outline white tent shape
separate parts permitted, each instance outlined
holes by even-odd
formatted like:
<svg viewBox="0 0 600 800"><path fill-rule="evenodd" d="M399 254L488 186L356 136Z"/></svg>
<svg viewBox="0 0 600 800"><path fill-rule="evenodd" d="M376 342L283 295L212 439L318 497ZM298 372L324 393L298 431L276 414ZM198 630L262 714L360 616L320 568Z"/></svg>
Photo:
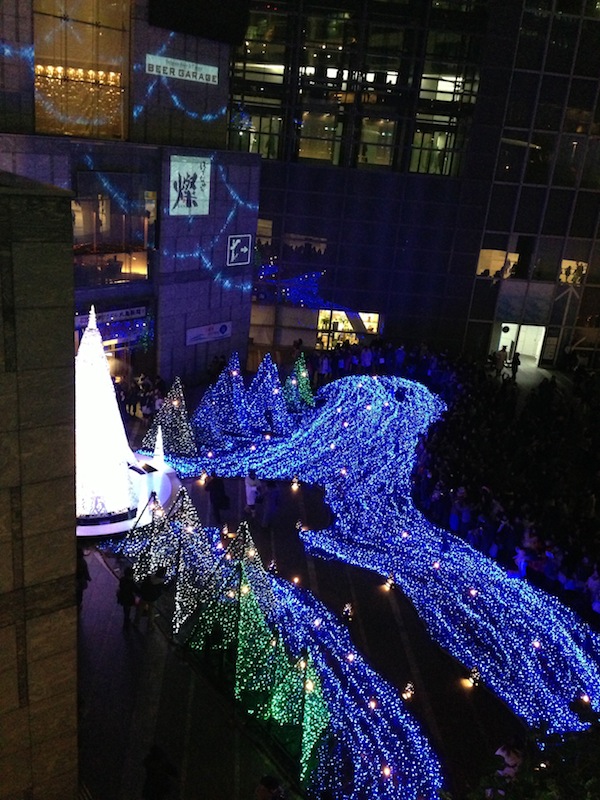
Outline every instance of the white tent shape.
<svg viewBox="0 0 600 800"><path fill-rule="evenodd" d="M88 325L81 339L75 362L76 478L76 511L79 522L118 515L134 515L137 508L139 487L135 473L130 469L130 465L136 465L137 460L130 448L119 409L100 332L97 327L94 306L90 310Z"/></svg>
<svg viewBox="0 0 600 800"><path fill-rule="evenodd" d="M157 430L156 440L154 448L153 458L157 461L161 461L164 462L164 447L162 427L159 423Z"/></svg>

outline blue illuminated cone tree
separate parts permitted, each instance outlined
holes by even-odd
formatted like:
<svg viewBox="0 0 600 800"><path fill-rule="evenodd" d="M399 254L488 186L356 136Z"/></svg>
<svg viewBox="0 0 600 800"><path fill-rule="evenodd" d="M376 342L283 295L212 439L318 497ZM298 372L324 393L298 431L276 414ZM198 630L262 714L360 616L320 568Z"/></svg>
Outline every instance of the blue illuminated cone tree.
<svg viewBox="0 0 600 800"><path fill-rule="evenodd" d="M278 435L284 435L291 432L295 427L295 423L289 412L284 393L280 380L278 370L269 353L266 353L260 364L248 391L248 410L251 426L259 432L268 432Z"/></svg>
<svg viewBox="0 0 600 800"><path fill-rule="evenodd" d="M191 423L198 446L208 448L233 448L239 439L249 439L252 433L247 408L246 392L241 371L238 354L234 352L231 356L229 362L220 374L215 384L207 390L193 415Z"/></svg>

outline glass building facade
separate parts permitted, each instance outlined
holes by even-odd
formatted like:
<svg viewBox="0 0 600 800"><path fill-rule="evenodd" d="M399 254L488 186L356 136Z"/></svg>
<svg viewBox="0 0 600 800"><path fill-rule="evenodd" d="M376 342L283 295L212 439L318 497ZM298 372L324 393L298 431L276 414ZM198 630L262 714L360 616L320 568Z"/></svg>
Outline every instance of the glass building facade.
<svg viewBox="0 0 600 800"><path fill-rule="evenodd" d="M1 167L73 190L74 262L78 298L103 290L116 303L157 304L169 255L162 241L166 187L162 148L196 149L248 159L260 173L256 229L242 231L255 249L250 336L266 347L287 346L302 330L306 346L339 342L341 330L359 341L374 333L361 320L378 319L376 332L396 341L421 341L482 357L497 346L505 328L515 331L535 327L538 363L556 365L569 347L592 367L600 362L600 245L597 238L600 201L600 6L591 0L431 0L249 1L249 25L239 46L150 25L147 2L31 0L0 8L3 48L0 64ZM219 276L219 291L246 292L248 283L206 255L197 268Z"/></svg>

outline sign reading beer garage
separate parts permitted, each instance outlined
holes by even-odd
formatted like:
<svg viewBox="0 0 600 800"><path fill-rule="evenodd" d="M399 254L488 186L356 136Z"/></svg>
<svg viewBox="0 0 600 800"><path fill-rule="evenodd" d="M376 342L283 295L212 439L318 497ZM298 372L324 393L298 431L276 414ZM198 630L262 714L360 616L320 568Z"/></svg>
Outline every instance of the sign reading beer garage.
<svg viewBox="0 0 600 800"><path fill-rule="evenodd" d="M218 85L218 67L204 65L182 60L147 54L146 55L146 73L162 77L174 78L196 82Z"/></svg>

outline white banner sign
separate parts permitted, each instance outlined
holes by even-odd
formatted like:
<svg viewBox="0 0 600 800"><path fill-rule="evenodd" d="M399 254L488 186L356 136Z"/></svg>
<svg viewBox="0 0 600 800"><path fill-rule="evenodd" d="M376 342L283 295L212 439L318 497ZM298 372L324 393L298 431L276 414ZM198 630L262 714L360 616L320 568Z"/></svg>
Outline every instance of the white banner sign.
<svg viewBox="0 0 600 800"><path fill-rule="evenodd" d="M218 67L210 66L182 60L147 54L146 55L146 73L163 77L174 78L196 82L216 85L218 82L218 75L219 71Z"/></svg>
<svg viewBox="0 0 600 800"><path fill-rule="evenodd" d="M209 214L211 166L211 158L172 155L170 161L170 202L169 211L170 215L180 215L189 216Z"/></svg>
<svg viewBox="0 0 600 800"><path fill-rule="evenodd" d="M200 327L193 328L186 330L186 345L194 345L205 342L228 338L231 336L232 322L225 323L217 323Z"/></svg>
<svg viewBox="0 0 600 800"><path fill-rule="evenodd" d="M97 323L107 323L132 319L138 319L146 316L146 307L136 307L132 308L115 310L106 312L96 313L96 319ZM78 329L87 327L89 319L89 315L76 315L75 320L75 327Z"/></svg>

